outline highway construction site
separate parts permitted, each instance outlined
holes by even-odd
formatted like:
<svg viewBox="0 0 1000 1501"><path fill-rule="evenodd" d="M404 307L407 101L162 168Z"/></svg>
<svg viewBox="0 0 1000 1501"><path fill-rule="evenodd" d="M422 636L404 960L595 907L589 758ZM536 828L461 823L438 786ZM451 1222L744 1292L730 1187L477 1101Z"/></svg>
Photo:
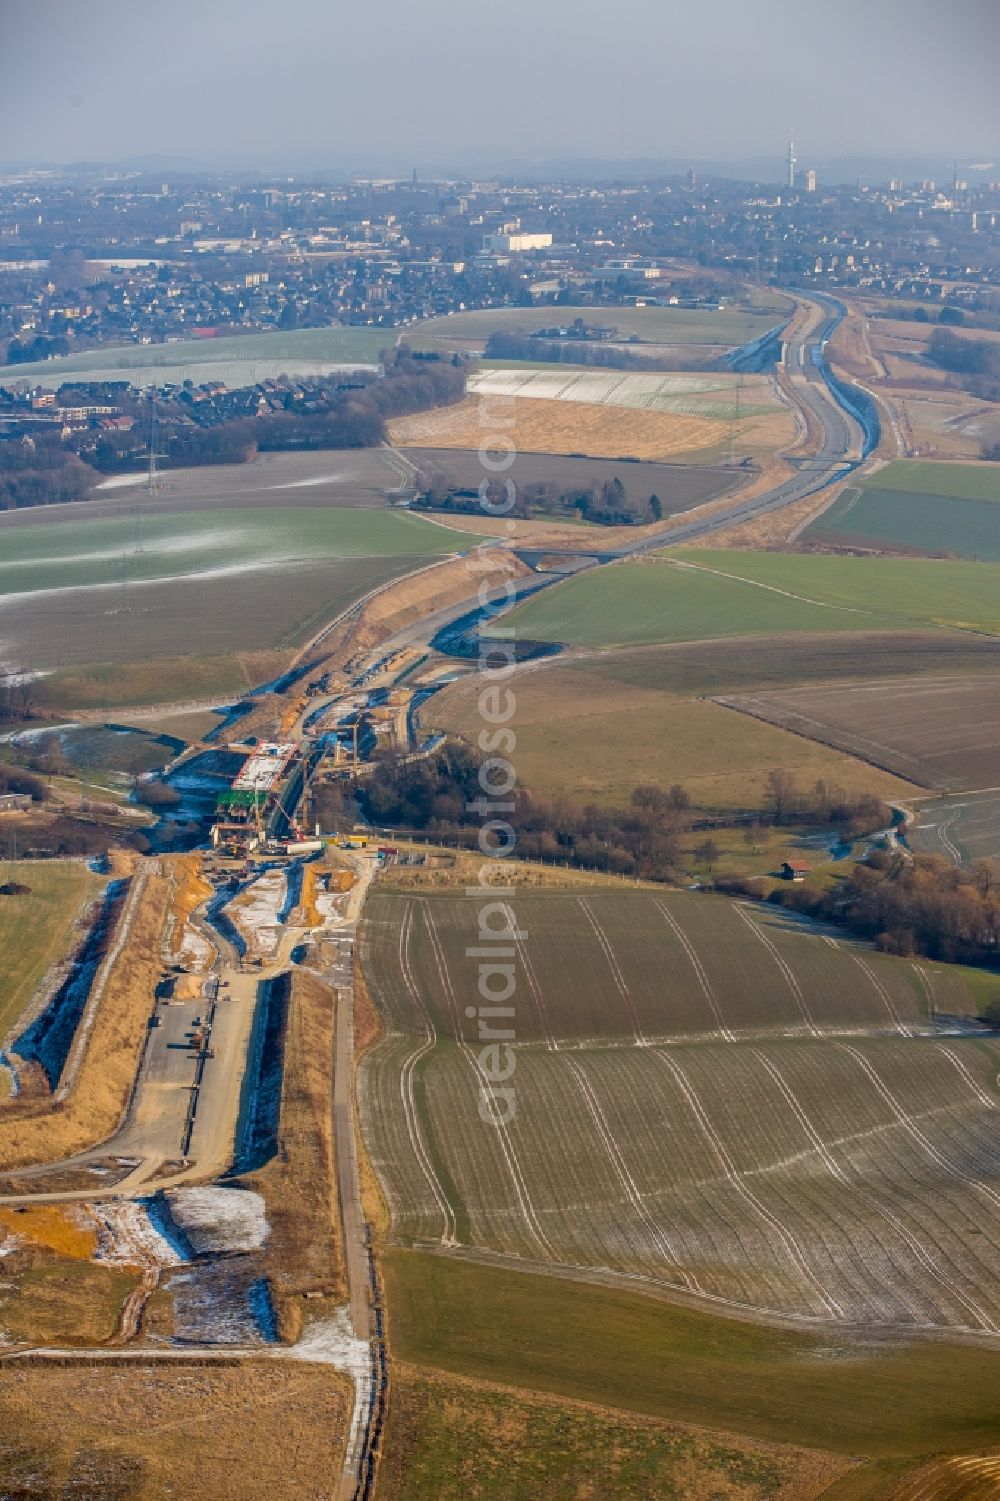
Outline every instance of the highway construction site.
<svg viewBox="0 0 1000 1501"><path fill-rule="evenodd" d="M362 647L354 640L361 604L323 631L283 677L232 707L218 728L187 746L153 777L179 793L179 806L164 811L147 856L115 859L65 969L50 978L3 1045L0 1059L11 1080L12 1145L0 1162L0 1243L14 1284L67 1261L66 1244L77 1246L70 1284L82 1265L116 1277L104 1329L84 1320L74 1329L74 1294L46 1340L19 1324L0 1297L0 1372L19 1361L176 1360L187 1353L207 1362L295 1360L329 1367L350 1382L349 1418L338 1442L337 1497L364 1498L374 1493L388 1376L373 1190L358 1169L354 1082L356 1030L369 1044L378 1027L358 986L354 940L365 895L378 872L401 855L393 833L366 825L354 792L386 753L408 760L432 755L443 739L421 729L420 708L439 687L471 668L483 606L471 568L463 597ZM859 438L823 395L816 367L798 352L797 377L816 416L832 407L819 466L784 483L776 493L684 525L686 537L801 498L836 476ZM551 553L524 555L515 564L519 595L553 585L566 567ZM323 789L334 785L350 813L329 828L320 813ZM80 1113L95 1075L119 1081L86 1115ZM606 557L575 551L581 566L597 566L655 543L648 539ZM802 340L826 338L827 326L818 313Z"/></svg>

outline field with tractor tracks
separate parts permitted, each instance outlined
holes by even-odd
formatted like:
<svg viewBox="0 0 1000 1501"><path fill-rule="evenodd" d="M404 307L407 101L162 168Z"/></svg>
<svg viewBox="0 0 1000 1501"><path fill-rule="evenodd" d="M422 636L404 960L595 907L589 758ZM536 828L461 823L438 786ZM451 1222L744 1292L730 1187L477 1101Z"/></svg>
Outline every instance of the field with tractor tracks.
<svg viewBox="0 0 1000 1501"><path fill-rule="evenodd" d="M961 971L898 960L805 929L765 908L687 893L533 893L517 897L513 1014L498 1022L505 1044L486 1055L477 1017L476 905L465 898L377 893L362 930L361 956L368 988L385 1022L386 1036L361 1066L360 1095L364 1138L389 1202L396 1240L568 1268L602 1269L624 1285L647 1285L711 1307L821 1324L1000 1333L1000 1138L996 1079L1000 1043L966 1020L977 1003ZM485 1068L497 1072L502 1059L516 1105L508 1121L484 1123L479 1110Z"/></svg>

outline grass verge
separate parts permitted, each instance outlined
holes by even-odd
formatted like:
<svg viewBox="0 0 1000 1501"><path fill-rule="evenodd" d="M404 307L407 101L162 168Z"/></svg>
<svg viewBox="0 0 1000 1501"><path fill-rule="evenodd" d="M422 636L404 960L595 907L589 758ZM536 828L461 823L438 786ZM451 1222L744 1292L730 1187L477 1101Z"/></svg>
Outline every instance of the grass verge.
<svg viewBox="0 0 1000 1501"><path fill-rule="evenodd" d="M97 894L102 883L81 861L48 861L3 865L0 880L12 879L31 888L25 896L0 898L0 1039L13 1027L48 970L72 950L75 924L85 903Z"/></svg>
<svg viewBox="0 0 1000 1501"><path fill-rule="evenodd" d="M8 1106L0 1150L0 1167L9 1168L58 1160L102 1141L114 1132L126 1107L135 1074L160 971L160 947L171 898L171 881L150 861L142 883L137 875L120 923L108 955L94 982L102 989L73 1083L65 1097Z"/></svg>

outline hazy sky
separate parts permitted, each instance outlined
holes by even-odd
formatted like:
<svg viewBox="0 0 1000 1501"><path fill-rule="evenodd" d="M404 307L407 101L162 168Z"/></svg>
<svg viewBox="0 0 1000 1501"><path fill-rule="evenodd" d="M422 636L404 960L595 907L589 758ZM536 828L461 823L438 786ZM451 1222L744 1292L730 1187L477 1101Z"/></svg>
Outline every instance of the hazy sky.
<svg viewBox="0 0 1000 1501"><path fill-rule="evenodd" d="M145 0L0 0L0 160L113 160L151 152L247 167L361 165L379 160L426 162L620 156L620 96L624 79L624 153L631 157L780 157L793 126L801 165L844 154L956 157L968 163L1000 156L996 72L1000 49L1000 9L995 0L712 0L632 0L626 4L589 0L360 0Z"/></svg>

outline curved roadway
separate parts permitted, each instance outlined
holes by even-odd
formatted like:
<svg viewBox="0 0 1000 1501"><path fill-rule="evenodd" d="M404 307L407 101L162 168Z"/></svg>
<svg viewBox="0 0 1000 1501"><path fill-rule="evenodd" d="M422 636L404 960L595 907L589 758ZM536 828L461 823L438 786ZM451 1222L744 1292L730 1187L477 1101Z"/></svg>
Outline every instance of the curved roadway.
<svg viewBox="0 0 1000 1501"><path fill-rule="evenodd" d="M843 316L842 308L830 299L799 299L798 310L811 309L804 330L791 332L784 344L783 368L797 403L808 410L821 429L822 439L817 453L802 461L801 471L768 492L703 518L694 520L621 549L616 555L624 557L643 551L692 540L735 523L787 506L816 492L859 465L863 436L857 420L841 405L825 379L822 368L824 345Z"/></svg>

